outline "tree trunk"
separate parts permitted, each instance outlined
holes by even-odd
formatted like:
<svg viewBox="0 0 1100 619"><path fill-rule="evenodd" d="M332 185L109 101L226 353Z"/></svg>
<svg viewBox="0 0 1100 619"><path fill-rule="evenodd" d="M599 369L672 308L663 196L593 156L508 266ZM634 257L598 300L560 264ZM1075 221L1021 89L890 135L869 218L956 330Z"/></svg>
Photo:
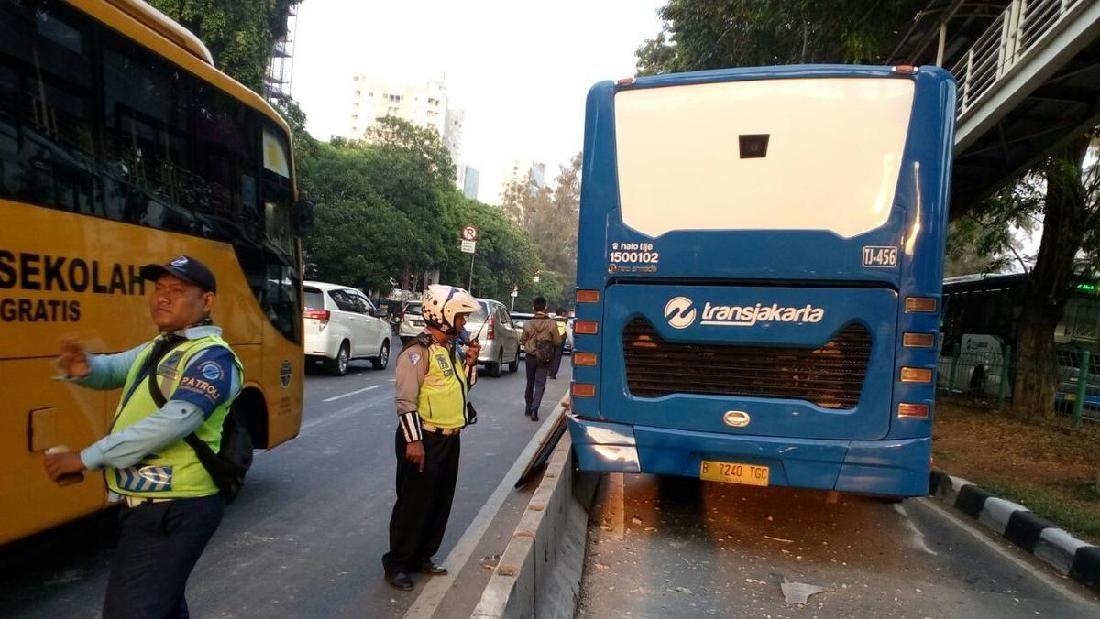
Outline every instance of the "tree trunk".
<svg viewBox="0 0 1100 619"><path fill-rule="evenodd" d="M1052 416L1058 368L1053 332L1063 316L1065 304L1076 283L1074 260L1083 243L1089 218L1088 197L1082 188L1081 167L1089 142L1086 136L1072 142L1050 158L1044 168L1047 183L1042 235L1036 263L1028 276L1017 333L1017 357L1013 395L1013 411L1020 416Z"/></svg>

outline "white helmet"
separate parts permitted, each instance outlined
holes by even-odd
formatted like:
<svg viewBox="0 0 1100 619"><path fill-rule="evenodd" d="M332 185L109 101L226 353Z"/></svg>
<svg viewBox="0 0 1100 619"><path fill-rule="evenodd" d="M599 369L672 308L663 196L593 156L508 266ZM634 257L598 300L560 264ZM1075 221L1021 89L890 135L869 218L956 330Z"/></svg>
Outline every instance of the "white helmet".
<svg viewBox="0 0 1100 619"><path fill-rule="evenodd" d="M479 305L475 298L465 289L443 285L433 285L428 287L423 297L422 312L426 324L452 336L458 335L454 325L454 319L457 314L468 314L479 310Z"/></svg>

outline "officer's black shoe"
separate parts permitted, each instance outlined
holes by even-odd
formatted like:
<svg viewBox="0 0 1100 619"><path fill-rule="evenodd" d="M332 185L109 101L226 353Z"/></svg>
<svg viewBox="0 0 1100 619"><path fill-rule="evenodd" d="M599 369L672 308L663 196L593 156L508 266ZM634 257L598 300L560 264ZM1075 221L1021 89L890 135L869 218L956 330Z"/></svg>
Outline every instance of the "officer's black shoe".
<svg viewBox="0 0 1100 619"><path fill-rule="evenodd" d="M446 575L448 572L446 568L436 564L432 560L428 560L421 564L420 571L421 573L433 576L439 576Z"/></svg>
<svg viewBox="0 0 1100 619"><path fill-rule="evenodd" d="M530 418L532 421L536 421L537 422L539 418L538 417L537 412L531 415Z"/></svg>
<svg viewBox="0 0 1100 619"><path fill-rule="evenodd" d="M403 591L410 591L414 589L414 584L409 574L402 572L397 572L395 573L386 573L385 578L386 582L396 589Z"/></svg>

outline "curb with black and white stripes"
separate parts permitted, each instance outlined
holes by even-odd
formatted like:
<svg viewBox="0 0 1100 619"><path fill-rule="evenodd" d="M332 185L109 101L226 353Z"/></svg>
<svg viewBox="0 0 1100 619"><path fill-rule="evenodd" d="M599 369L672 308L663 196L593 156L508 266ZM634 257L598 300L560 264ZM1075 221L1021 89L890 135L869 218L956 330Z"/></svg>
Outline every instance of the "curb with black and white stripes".
<svg viewBox="0 0 1100 619"><path fill-rule="evenodd" d="M940 471L932 471L930 478L930 492L938 500L956 509L1051 566L1059 572L1100 593L1100 548L1082 541L1021 505L996 497L968 481Z"/></svg>

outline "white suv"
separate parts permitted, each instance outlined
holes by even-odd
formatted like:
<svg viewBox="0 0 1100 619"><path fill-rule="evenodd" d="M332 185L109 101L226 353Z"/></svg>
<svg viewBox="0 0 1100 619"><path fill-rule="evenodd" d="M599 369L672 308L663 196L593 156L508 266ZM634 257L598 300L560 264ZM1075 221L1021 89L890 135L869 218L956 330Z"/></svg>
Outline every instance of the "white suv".
<svg viewBox="0 0 1100 619"><path fill-rule="evenodd" d="M365 358L370 360L376 369L383 369L387 366L390 353L391 328L388 322L380 317L377 309L362 292L353 288L315 281L304 281L303 286L304 305L303 320L305 340L304 350L307 360L323 360L331 373L342 376L347 372L349 361L354 358Z"/></svg>

